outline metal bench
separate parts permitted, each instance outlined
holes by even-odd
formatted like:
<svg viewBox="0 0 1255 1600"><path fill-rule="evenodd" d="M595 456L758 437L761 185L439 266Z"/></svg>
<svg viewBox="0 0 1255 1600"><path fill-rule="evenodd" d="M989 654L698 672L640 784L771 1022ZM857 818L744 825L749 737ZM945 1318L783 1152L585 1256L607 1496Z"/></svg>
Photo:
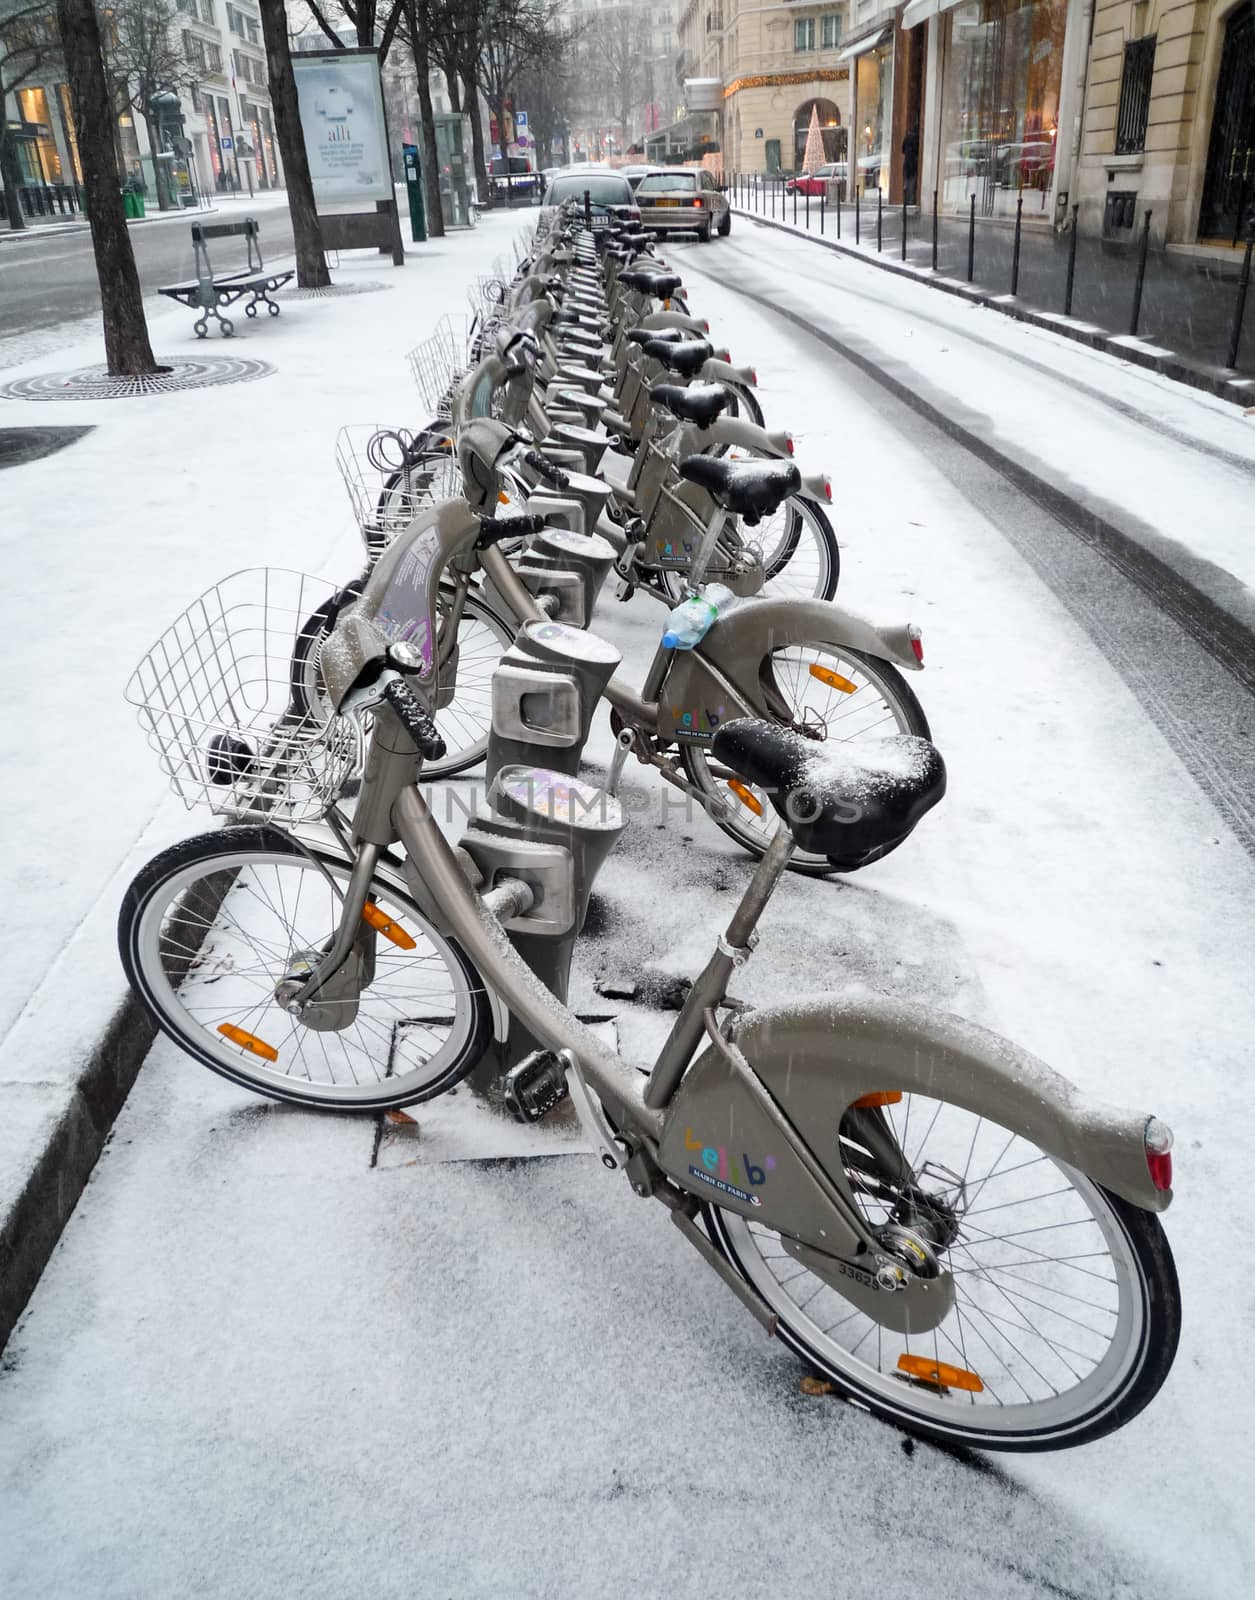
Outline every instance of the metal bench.
<svg viewBox="0 0 1255 1600"><path fill-rule="evenodd" d="M217 318L223 337L230 337L235 330L231 319L223 316L220 308L230 306L246 295L251 296L244 308L248 318L256 317L259 304L265 304L271 316L279 316L280 306L269 296L294 276L294 270L275 272L264 268L259 242L259 224L251 217L240 221L216 224L193 223L191 229L195 260L196 280L160 287L159 293L201 311L193 327L198 338L207 337L209 316ZM209 261L208 240L242 235L247 239L248 267L225 275L214 274Z"/></svg>

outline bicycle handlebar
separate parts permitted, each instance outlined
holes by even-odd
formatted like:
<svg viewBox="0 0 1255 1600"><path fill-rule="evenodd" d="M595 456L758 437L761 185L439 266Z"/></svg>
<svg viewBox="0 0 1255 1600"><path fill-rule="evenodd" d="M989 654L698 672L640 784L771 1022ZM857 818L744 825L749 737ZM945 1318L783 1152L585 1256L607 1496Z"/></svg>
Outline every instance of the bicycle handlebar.
<svg viewBox="0 0 1255 1600"><path fill-rule="evenodd" d="M435 760L443 758L447 752L446 743L439 733L433 718L404 679L394 678L385 686L384 697L395 712L424 758Z"/></svg>
<svg viewBox="0 0 1255 1600"><path fill-rule="evenodd" d="M523 462L534 470L540 478L556 488L563 490L568 489L570 480L566 472L551 462L535 449L526 451L523 457Z"/></svg>

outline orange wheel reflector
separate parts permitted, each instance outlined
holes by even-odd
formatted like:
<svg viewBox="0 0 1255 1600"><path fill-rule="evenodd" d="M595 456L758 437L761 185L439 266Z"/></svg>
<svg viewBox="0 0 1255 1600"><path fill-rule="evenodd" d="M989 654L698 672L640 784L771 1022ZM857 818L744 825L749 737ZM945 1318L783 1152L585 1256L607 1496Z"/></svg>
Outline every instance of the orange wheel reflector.
<svg viewBox="0 0 1255 1600"><path fill-rule="evenodd" d="M915 1355L901 1354L897 1364L898 1370L910 1376L940 1387L976 1393L984 1392L984 1384L977 1374L946 1363Z"/></svg>
<svg viewBox="0 0 1255 1600"><path fill-rule="evenodd" d="M278 1052L270 1045L258 1037L232 1024L220 1024L217 1029L222 1035L248 1053L259 1056L271 1062L278 1062Z"/></svg>
<svg viewBox="0 0 1255 1600"><path fill-rule="evenodd" d="M764 814L762 805L747 787L736 779L728 780L728 787L742 803L760 817Z"/></svg>
<svg viewBox="0 0 1255 1600"><path fill-rule="evenodd" d="M666 297L663 302L664 310L670 311L671 307L671 301L670 297Z"/></svg>
<svg viewBox="0 0 1255 1600"><path fill-rule="evenodd" d="M416 942L408 932L379 909L374 903L367 901L363 908L362 919L375 931L400 948L408 950L416 948Z"/></svg>
<svg viewBox="0 0 1255 1600"><path fill-rule="evenodd" d="M857 685L842 675L816 664L811 664L809 668L810 675L830 687L847 694L857 693Z"/></svg>
<svg viewBox="0 0 1255 1600"><path fill-rule="evenodd" d="M509 496L503 491L499 491L497 497L499 504L507 505L510 503Z"/></svg>
<svg viewBox="0 0 1255 1600"><path fill-rule="evenodd" d="M869 1093L851 1102L852 1108L877 1108L899 1103L903 1097L901 1092L893 1091L882 1091Z"/></svg>

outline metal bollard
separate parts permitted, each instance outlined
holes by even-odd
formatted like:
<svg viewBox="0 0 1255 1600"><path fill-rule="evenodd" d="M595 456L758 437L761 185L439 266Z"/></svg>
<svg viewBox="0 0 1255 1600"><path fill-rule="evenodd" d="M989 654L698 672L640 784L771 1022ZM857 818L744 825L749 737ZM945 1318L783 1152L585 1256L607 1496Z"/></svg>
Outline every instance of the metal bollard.
<svg viewBox="0 0 1255 1600"><path fill-rule="evenodd" d="M844 190L839 183L838 188L837 213L837 240L840 241L842 229L842 210L844 195Z"/></svg>
<svg viewBox="0 0 1255 1600"><path fill-rule="evenodd" d="M1015 298L1018 294L1018 284L1021 250L1021 237L1023 196L1021 192L1017 197L1017 202L1014 233L1010 295Z"/></svg>
<svg viewBox="0 0 1255 1600"><path fill-rule="evenodd" d="M796 227L797 219L797 193L796 182L794 182L792 197L793 202L792 207L792 223Z"/></svg>
<svg viewBox="0 0 1255 1600"><path fill-rule="evenodd" d="M877 253L881 253L883 244L883 188L877 187Z"/></svg>
<svg viewBox="0 0 1255 1600"><path fill-rule="evenodd" d="M931 267L935 274L938 270L939 251L938 253L939 236L938 232L939 224L938 202L939 198L938 191L934 191L933 197L932 220Z"/></svg>
<svg viewBox="0 0 1255 1600"><path fill-rule="evenodd" d="M1078 229L1079 203L1072 206L1072 228L1069 243L1069 249L1063 312L1064 316L1071 316L1073 295Z"/></svg>
<svg viewBox="0 0 1255 1600"><path fill-rule="evenodd" d="M1252 253L1255 248L1255 237L1251 237L1246 243L1233 319L1227 365L1231 370L1237 367L1246 299L1251 276L1252 264Z"/></svg>
<svg viewBox="0 0 1255 1600"><path fill-rule="evenodd" d="M825 231L826 205L826 185L820 196L820 221L819 228L822 237Z"/></svg>
<svg viewBox="0 0 1255 1600"><path fill-rule="evenodd" d="M1148 208L1144 214L1143 230L1139 244L1139 253L1129 331L1130 336L1135 336L1138 330L1149 242L1149 233L1152 211Z"/></svg>
<svg viewBox="0 0 1255 1600"><path fill-rule="evenodd" d="M901 261L907 260L907 224L908 220L907 209L907 204L905 198L902 203L901 220Z"/></svg>
<svg viewBox="0 0 1255 1600"><path fill-rule="evenodd" d="M856 232L855 239L856 245L861 244L861 185L856 185L855 204L855 216Z"/></svg>
<svg viewBox="0 0 1255 1600"><path fill-rule="evenodd" d="M809 232L810 226L810 192L808 187L805 194L805 227Z"/></svg>
<svg viewBox="0 0 1255 1600"><path fill-rule="evenodd" d="M976 194L972 193L970 197L970 208L967 269L967 280L970 284L974 279L974 250L975 228Z"/></svg>

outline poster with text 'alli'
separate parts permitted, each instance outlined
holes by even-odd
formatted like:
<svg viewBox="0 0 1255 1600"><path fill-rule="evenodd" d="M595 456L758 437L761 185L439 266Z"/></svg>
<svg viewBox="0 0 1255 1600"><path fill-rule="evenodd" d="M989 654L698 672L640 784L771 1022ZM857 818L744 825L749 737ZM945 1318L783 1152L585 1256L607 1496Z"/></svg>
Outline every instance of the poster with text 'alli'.
<svg viewBox="0 0 1255 1600"><path fill-rule="evenodd" d="M325 55L296 53L291 57L298 93L300 117L317 206L393 199L393 187L388 165L383 106L378 59L376 53L329 52Z"/></svg>

